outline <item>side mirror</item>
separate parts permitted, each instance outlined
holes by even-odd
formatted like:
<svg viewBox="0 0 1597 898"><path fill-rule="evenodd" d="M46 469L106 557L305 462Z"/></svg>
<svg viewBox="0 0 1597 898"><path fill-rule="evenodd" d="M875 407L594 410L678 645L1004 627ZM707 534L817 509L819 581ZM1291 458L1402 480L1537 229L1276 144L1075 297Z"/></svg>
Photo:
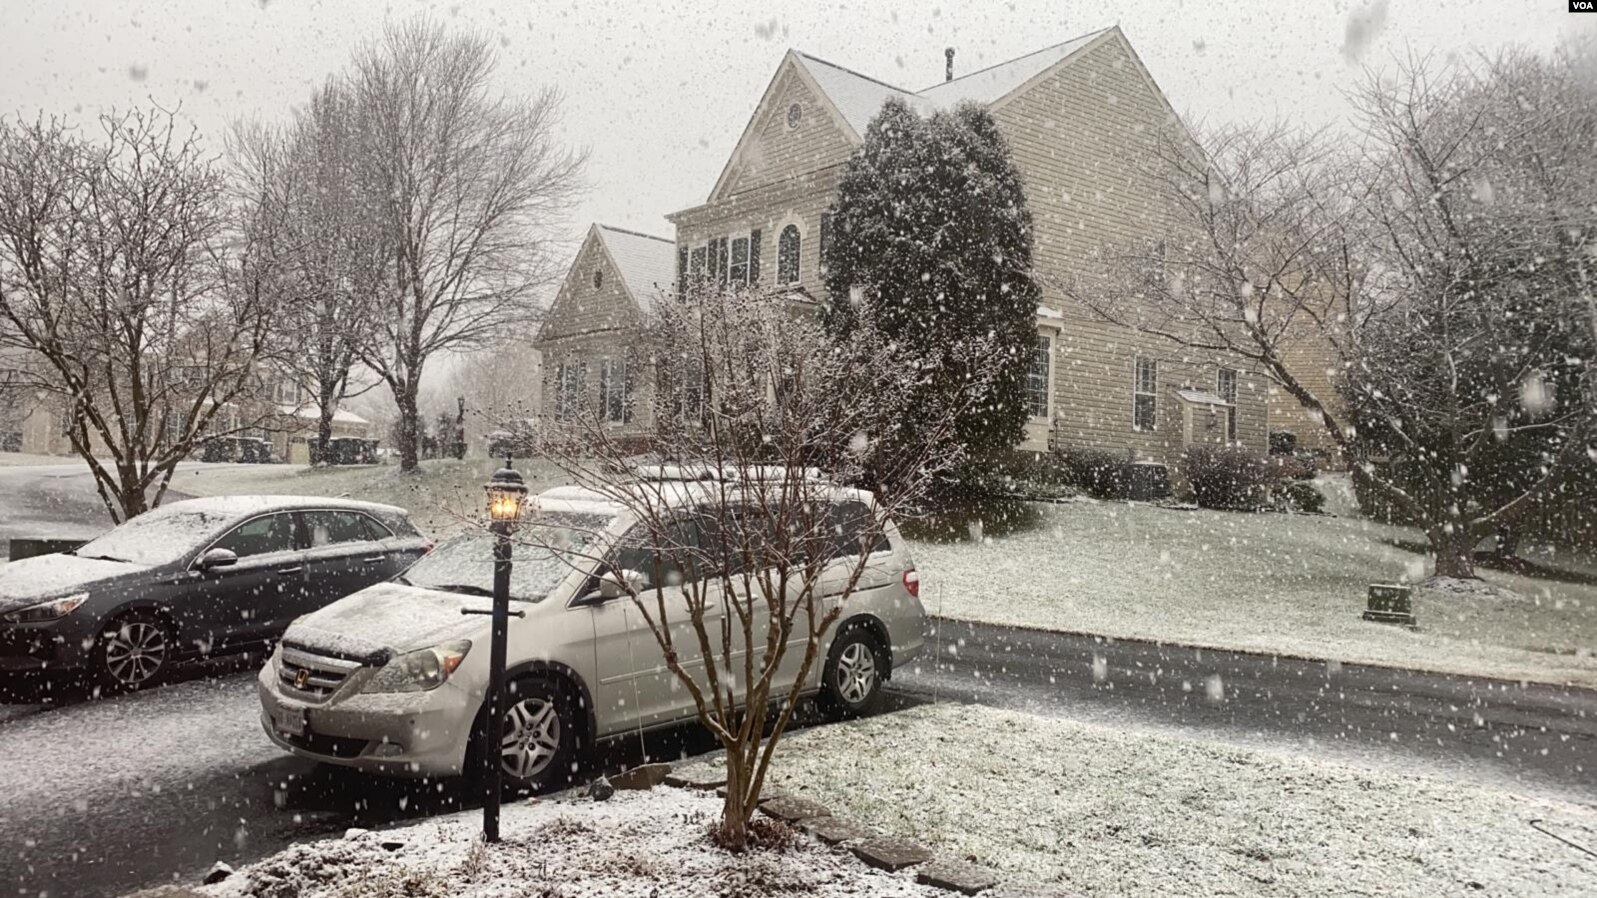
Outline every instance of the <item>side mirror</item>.
<svg viewBox="0 0 1597 898"><path fill-rule="evenodd" d="M203 570L209 570L231 566L238 562L238 557L235 552L222 548L212 548L204 553L198 561L198 569Z"/></svg>
<svg viewBox="0 0 1597 898"><path fill-rule="evenodd" d="M644 579L641 573L633 570L623 570L618 572L611 570L602 575L599 582L600 588L600 598L607 600L617 598L640 592L643 587Z"/></svg>

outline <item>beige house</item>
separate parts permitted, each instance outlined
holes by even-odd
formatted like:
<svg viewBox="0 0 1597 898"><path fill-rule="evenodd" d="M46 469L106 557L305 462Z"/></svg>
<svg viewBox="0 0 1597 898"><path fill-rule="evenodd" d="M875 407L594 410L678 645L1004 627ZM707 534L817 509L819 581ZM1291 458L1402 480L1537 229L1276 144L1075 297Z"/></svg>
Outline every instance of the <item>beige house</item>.
<svg viewBox="0 0 1597 898"><path fill-rule="evenodd" d="M636 337L655 297L673 287L675 246L671 240L595 223L590 228L549 311L535 343L543 364L542 413L558 420L573 414L579 408L598 409L602 420L619 435L643 436L651 426L652 383Z"/></svg>
<svg viewBox="0 0 1597 898"><path fill-rule="evenodd" d="M272 388L271 395L245 408L224 407L211 430L215 432L268 439L279 458L294 464L309 464L309 444L316 438L318 416L314 404L303 402L294 384L283 382ZM75 455L68 433L71 423L62 397L41 392L23 407L21 417L13 424L19 436L17 442L20 452L49 455ZM341 407L335 414L332 433L334 437L371 437L372 426L365 418ZM101 454L102 448L91 430L95 454ZM259 421L263 426L246 426L247 422Z"/></svg>
<svg viewBox="0 0 1597 898"><path fill-rule="evenodd" d="M1142 460L1170 463L1189 444L1233 442L1261 452L1267 448L1269 392L1266 378L1234 359L1187 349L1101 321L1047 285L1082 269L1105 242L1157 238L1170 227L1138 162L1177 116L1117 26L1087 35L920 90L909 91L797 51L787 51L705 203L665 216L677 229L674 242L597 225L590 229L536 343L545 356L545 411L555 415L595 402L615 428L644 432L648 383L630 349L651 293L689 276L796 288L824 298L819 264L839 177L883 102L894 97L923 114L969 101L985 105L997 120L1024 181L1035 228L1034 262L1045 286L1036 321L1040 338L1029 385L1033 413L1022 450L1091 445Z"/></svg>

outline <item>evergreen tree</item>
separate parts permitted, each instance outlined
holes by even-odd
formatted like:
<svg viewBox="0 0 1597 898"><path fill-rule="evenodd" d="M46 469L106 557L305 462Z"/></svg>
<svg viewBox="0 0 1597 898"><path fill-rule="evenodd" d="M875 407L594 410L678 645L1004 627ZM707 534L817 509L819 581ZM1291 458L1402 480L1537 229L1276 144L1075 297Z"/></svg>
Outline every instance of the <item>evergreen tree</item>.
<svg viewBox="0 0 1597 898"><path fill-rule="evenodd" d="M975 104L921 118L899 100L889 100L868 128L862 146L850 159L840 182L829 241L823 241L823 275L829 298L824 320L833 336L847 336L866 315L885 339L909 346L948 347L990 338L1001 348L1002 362L994 387L957 422L957 440L973 458L1011 448L1022 439L1027 418L1025 380L1035 344L1038 289L1031 275L1032 229L1021 180L992 116ZM971 384L971 373L958 364L928 372L922 384L931 407L945 407ZM894 422L901 428L914 428L912 422Z"/></svg>

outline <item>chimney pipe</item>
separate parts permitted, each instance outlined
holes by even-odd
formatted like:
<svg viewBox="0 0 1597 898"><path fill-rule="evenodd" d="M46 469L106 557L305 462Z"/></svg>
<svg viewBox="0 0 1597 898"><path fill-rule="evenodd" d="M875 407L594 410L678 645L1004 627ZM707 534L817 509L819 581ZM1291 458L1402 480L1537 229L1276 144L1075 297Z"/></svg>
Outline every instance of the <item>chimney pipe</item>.
<svg viewBox="0 0 1597 898"><path fill-rule="evenodd" d="M945 73L945 82L953 80L955 48L949 47L945 49L946 64Z"/></svg>

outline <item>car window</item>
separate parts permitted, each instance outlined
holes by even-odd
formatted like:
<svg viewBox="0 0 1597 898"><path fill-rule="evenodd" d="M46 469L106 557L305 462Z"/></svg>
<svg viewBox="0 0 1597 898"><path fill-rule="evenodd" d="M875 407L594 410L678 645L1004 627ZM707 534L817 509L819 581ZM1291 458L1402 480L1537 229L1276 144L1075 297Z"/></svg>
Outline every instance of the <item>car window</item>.
<svg viewBox="0 0 1597 898"><path fill-rule="evenodd" d="M294 550L296 546L292 516L286 513L279 513L256 518L239 525L219 540L214 547L233 551L239 558Z"/></svg>
<svg viewBox="0 0 1597 898"><path fill-rule="evenodd" d="M366 516L354 512L336 511L312 511L303 514L309 538L309 544L313 548L339 544L368 541L379 537L374 537Z"/></svg>
<svg viewBox="0 0 1597 898"><path fill-rule="evenodd" d="M883 552L891 550L891 545L885 533L867 506L857 501L845 501L831 505L830 519L833 541L832 550L835 557L845 557L859 554L864 543L869 538L871 545L870 552Z"/></svg>
<svg viewBox="0 0 1597 898"><path fill-rule="evenodd" d="M699 565L697 557L700 551L697 526L689 519L668 524L666 539L652 539L650 528L641 524L634 527L622 538L617 549L614 564L619 569L636 571L644 576L643 588L652 589L657 585L676 586L694 578Z"/></svg>
<svg viewBox="0 0 1597 898"><path fill-rule="evenodd" d="M355 514L365 529L369 540L377 541L389 538L395 534L381 522L367 515L361 514Z"/></svg>

